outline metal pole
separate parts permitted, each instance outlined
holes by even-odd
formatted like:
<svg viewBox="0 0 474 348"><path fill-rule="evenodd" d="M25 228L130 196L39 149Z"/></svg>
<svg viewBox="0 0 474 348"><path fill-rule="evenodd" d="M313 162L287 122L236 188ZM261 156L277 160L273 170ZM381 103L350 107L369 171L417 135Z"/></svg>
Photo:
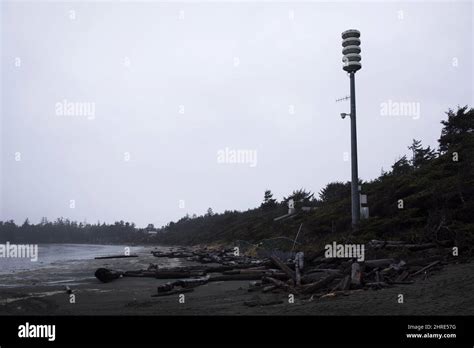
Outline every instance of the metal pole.
<svg viewBox="0 0 474 348"><path fill-rule="evenodd" d="M357 143L356 120L356 113L355 90L355 72L350 72L350 83L351 105L351 113L350 117L351 121L351 160L352 176L351 180L352 212L352 225L354 229L356 229L360 219L360 200L358 186L358 173L357 150Z"/></svg>

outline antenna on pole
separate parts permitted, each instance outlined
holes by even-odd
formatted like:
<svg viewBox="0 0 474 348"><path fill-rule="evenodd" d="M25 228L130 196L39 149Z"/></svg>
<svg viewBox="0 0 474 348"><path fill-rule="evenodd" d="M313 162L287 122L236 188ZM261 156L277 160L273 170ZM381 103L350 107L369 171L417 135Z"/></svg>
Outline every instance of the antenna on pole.
<svg viewBox="0 0 474 348"><path fill-rule="evenodd" d="M336 98L336 102L339 102L344 101L350 99L350 96L345 95L347 96L337 99Z"/></svg>
<svg viewBox="0 0 474 348"><path fill-rule="evenodd" d="M356 121L355 87L355 75L356 71L360 70L362 66L360 62L361 61L360 34L358 30L351 29L343 32L342 37L343 70L349 73L350 79L351 110L350 114L351 128L351 193L352 223L353 231L357 230L360 219L360 212L361 208L360 203L360 195L358 181L359 181L358 174L357 142ZM343 113L340 117L344 118L348 114Z"/></svg>

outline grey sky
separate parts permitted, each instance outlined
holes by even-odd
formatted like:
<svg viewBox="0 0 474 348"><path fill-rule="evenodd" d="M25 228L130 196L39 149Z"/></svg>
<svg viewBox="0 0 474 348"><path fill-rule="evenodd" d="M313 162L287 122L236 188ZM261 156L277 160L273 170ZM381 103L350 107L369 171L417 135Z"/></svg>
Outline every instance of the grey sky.
<svg viewBox="0 0 474 348"><path fill-rule="evenodd" d="M52 220L61 216L87 222L129 220L143 226L150 222L160 226L187 214L203 214L209 206L218 212L255 207L262 201L264 189L270 188L278 199L301 187L317 192L329 182L350 180L350 161L344 161L344 152L350 152L349 119L341 120L339 113L350 111L348 102L334 102L349 93L349 80L342 68L341 32L352 27L361 30L362 68L356 76L359 149L359 176L364 180L373 179L405 152L413 137L422 140L425 145L435 146L447 108L473 103L473 6L471 2L380 3L376 2L328 3L235 2L231 3L203 2L162 3L156 2L40 2L7 2L2 4L1 66L2 70L2 207L1 218L22 222L27 217L37 223L43 215ZM224 149L257 151L257 165L253 167L248 163L218 163L217 153ZM60 115L55 108L63 101L94 104L95 115ZM419 106L419 115L382 115L381 110L389 101Z"/></svg>

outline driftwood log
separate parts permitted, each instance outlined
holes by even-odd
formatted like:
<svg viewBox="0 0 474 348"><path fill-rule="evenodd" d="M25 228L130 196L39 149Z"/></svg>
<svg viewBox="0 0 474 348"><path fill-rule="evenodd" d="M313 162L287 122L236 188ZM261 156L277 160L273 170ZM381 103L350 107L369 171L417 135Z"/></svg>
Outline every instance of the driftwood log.
<svg viewBox="0 0 474 348"><path fill-rule="evenodd" d="M359 264L359 263L356 262L352 264L351 275L351 284L357 286L361 285L362 279L362 275L361 268Z"/></svg>
<svg viewBox="0 0 474 348"><path fill-rule="evenodd" d="M139 256L137 255L113 255L109 256L96 257L93 259L109 259L126 258L134 258Z"/></svg>
<svg viewBox="0 0 474 348"><path fill-rule="evenodd" d="M276 287L281 288L287 291L292 292L290 291L295 291L293 287L292 287L286 283L272 277L264 277L263 280L264 282L271 283Z"/></svg>
<svg viewBox="0 0 474 348"><path fill-rule="evenodd" d="M395 263L395 260L393 259L377 259L375 260L366 260L364 263L365 267L368 268L384 268L389 266L394 263Z"/></svg>
<svg viewBox="0 0 474 348"><path fill-rule="evenodd" d="M441 261L437 260L439 261L435 261L424 267L418 271L410 275L410 277L413 277L428 270L429 269L439 264Z"/></svg>
<svg viewBox="0 0 474 348"><path fill-rule="evenodd" d="M259 280L266 275L262 272L259 273L238 274L226 275L220 275L212 276L209 278L209 282L220 281L228 281L249 280Z"/></svg>
<svg viewBox="0 0 474 348"><path fill-rule="evenodd" d="M253 300L245 301L244 304L245 305L250 307L263 306L273 305L278 304L282 304L284 300L280 299L272 299L268 300L260 299L255 299Z"/></svg>
<svg viewBox="0 0 474 348"><path fill-rule="evenodd" d="M194 288L183 288L181 289L174 289L167 291L160 292L156 294L152 295L152 297L159 297L172 295L177 294L185 293L194 291Z"/></svg>
<svg viewBox="0 0 474 348"><path fill-rule="evenodd" d="M351 277L348 275L346 275L332 290L331 292L335 292L339 290L342 291L348 290L350 289L351 281Z"/></svg>
<svg viewBox="0 0 474 348"><path fill-rule="evenodd" d="M331 274L317 282L310 284L302 286L302 293L307 294L313 293L318 290L327 286L329 286L332 281L336 279L338 275L334 274Z"/></svg>
<svg viewBox="0 0 474 348"><path fill-rule="evenodd" d="M287 265L280 260L277 256L274 255L269 258L274 262L274 264L277 266L288 275L288 277L294 281L296 281L296 275L294 271L290 269Z"/></svg>
<svg viewBox="0 0 474 348"><path fill-rule="evenodd" d="M111 270L104 268L98 268L95 273L95 277L101 281L102 282L106 283L119 278L122 277L123 273L121 272Z"/></svg>

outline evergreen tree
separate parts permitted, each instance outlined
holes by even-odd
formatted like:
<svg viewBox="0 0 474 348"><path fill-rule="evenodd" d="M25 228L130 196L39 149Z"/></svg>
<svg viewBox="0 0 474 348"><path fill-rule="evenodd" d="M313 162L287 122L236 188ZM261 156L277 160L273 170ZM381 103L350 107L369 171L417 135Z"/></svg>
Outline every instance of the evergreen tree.
<svg viewBox="0 0 474 348"><path fill-rule="evenodd" d="M292 198L295 203L295 204L307 206L314 202L314 195L315 194L310 191L306 191L305 189L301 189L297 190L294 190L290 196L283 198L283 202L286 203Z"/></svg>
<svg viewBox="0 0 474 348"><path fill-rule="evenodd" d="M262 204L261 205L262 208L268 208L275 207L277 204L276 200L273 197L271 190L265 190L264 195L264 199Z"/></svg>
<svg viewBox="0 0 474 348"><path fill-rule="evenodd" d="M446 113L449 119L441 121L444 126L442 130L441 135L438 141L440 150L443 154L449 150L454 151L459 149L462 145L471 147L474 146L474 109L472 108L468 109L468 105L460 108L455 112L451 109Z"/></svg>
<svg viewBox="0 0 474 348"><path fill-rule="evenodd" d="M423 148L423 147L420 140L413 139L412 145L408 147L412 151L412 155L411 164L414 168L418 168L425 164L431 160L436 157L435 154L434 150L432 150L429 145L427 148Z"/></svg>
<svg viewBox="0 0 474 348"><path fill-rule="evenodd" d="M410 172L411 168L409 161L407 159L406 155L404 155L392 165L392 174L396 176L406 174Z"/></svg>
<svg viewBox="0 0 474 348"><path fill-rule="evenodd" d="M339 182L333 182L328 184L319 192L319 196L322 203L327 203L334 202L338 200L350 197L350 182L345 183Z"/></svg>

